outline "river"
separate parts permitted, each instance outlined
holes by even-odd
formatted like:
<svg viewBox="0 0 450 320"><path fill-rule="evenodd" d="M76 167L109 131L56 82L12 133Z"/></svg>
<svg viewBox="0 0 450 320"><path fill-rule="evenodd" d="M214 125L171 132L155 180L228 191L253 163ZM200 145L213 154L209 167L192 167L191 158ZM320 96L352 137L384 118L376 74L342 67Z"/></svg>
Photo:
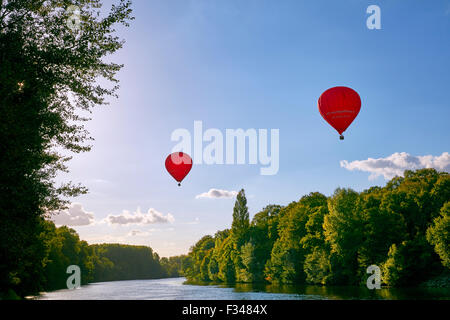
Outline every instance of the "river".
<svg viewBox="0 0 450 320"><path fill-rule="evenodd" d="M117 281L92 283L75 290L63 289L42 294L34 299L51 300L170 300L291 300L336 299L450 299L450 289L436 288L405 288L372 290L362 287L340 287L300 286L282 285L284 286L241 284L236 284L232 286L220 285L198 285L184 284L186 278L169 278L165 279Z"/></svg>

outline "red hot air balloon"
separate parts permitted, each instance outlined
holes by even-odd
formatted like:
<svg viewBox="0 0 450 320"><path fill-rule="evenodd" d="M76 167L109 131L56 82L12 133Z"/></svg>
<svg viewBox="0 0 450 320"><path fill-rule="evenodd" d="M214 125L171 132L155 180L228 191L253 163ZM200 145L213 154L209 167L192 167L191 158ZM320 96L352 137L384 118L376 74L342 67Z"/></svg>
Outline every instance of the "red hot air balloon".
<svg viewBox="0 0 450 320"><path fill-rule="evenodd" d="M180 187L182 181L190 171L192 167L192 161L191 157L187 154L182 152L176 152L171 154L167 157L165 162L165 166L170 175L177 181Z"/></svg>
<svg viewBox="0 0 450 320"><path fill-rule="evenodd" d="M319 111L322 116L340 135L340 139L343 140L344 138L342 134L354 120L360 111L361 105L361 99L357 92L350 88L341 86L334 87L327 90L319 97L318 104Z"/></svg>

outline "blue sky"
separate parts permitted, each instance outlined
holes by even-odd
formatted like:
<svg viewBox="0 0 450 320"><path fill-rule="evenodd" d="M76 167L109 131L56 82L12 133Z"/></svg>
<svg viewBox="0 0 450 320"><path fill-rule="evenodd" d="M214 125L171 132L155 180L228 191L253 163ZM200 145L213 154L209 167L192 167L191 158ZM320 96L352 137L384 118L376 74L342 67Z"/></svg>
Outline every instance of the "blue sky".
<svg viewBox="0 0 450 320"><path fill-rule="evenodd" d="M121 87L118 100L111 100L110 106L96 108L87 127L95 139L91 152L75 156L69 164L70 173L62 175L58 179L80 182L90 188L90 193L72 200L82 205L84 211L93 214L95 223L74 227L82 238L91 243L112 242L151 245L162 257L184 253L202 236L230 226L234 199L195 198L213 188L234 191L245 188L251 217L268 204L287 204L312 191L319 191L329 196L338 187L350 187L359 191L374 185L383 185L386 181L384 174L369 180L370 172L351 171L341 166L339 162L383 158L393 166L433 166L449 168L448 160L444 153L450 151L448 122L450 118L449 94L450 90L450 1L355 1L175 0L134 0L134 19L130 28L119 28L119 35L126 39L125 47L110 59L125 65L119 75ZM171 133L180 127L192 131L195 120L202 120L204 129L280 129L280 167L277 175L263 176L259 174L260 165L196 165L180 187L166 172L163 162L176 143L170 140ZM338 135L321 117L317 108L317 99L324 90L337 85L349 86L360 94L362 102L361 112L346 132L344 141L339 141ZM122 215L126 209L131 217L138 207L144 215L152 208L170 221L144 224L110 225L104 221L108 215ZM373 3L381 8L381 30L368 30L366 8ZM385 173L383 164L376 162L374 166ZM355 165L366 169L369 163L363 162ZM402 151L406 155L389 157Z"/></svg>

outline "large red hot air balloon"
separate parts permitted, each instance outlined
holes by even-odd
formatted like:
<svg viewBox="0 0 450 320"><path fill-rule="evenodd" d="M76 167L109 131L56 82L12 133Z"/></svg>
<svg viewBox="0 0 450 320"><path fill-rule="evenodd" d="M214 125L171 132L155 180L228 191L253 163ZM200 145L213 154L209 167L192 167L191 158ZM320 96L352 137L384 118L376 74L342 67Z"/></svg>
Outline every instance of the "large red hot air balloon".
<svg viewBox="0 0 450 320"><path fill-rule="evenodd" d="M192 167L192 161L191 157L187 154L182 152L174 152L167 157L165 162L165 166L170 175L177 181L180 187L182 181L190 171Z"/></svg>
<svg viewBox="0 0 450 320"><path fill-rule="evenodd" d="M343 140L344 138L342 134L354 120L360 111L361 105L361 99L357 92L350 88L341 86L334 87L327 90L319 97L318 104L319 111L322 116L340 135L340 139Z"/></svg>

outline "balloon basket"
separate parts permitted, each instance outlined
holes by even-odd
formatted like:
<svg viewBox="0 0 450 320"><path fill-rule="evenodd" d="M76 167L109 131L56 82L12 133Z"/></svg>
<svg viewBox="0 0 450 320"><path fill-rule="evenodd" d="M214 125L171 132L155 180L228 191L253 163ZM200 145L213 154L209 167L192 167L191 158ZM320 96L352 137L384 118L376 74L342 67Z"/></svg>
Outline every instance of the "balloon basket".
<svg viewBox="0 0 450 320"><path fill-rule="evenodd" d="M341 139L339 140L344 140L344 136L342 135L341 134L339 138Z"/></svg>

